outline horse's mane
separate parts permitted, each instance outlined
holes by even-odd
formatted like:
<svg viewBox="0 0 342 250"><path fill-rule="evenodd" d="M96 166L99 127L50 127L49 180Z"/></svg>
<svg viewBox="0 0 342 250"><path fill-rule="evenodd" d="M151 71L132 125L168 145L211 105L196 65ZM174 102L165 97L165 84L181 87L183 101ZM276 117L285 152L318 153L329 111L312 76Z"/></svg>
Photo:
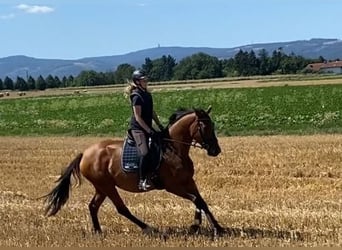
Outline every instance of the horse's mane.
<svg viewBox="0 0 342 250"><path fill-rule="evenodd" d="M179 108L169 117L169 121L168 126L170 126L177 122L178 120L184 116L194 112L205 112L203 111L205 110L196 108L190 109L189 109L181 107L182 108Z"/></svg>

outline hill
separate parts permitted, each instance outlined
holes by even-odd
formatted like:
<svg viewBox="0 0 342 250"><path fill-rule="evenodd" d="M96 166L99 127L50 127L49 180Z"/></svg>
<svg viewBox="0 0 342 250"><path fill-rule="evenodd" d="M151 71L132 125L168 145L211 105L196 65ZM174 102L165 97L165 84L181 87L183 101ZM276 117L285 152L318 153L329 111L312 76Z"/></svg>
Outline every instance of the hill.
<svg viewBox="0 0 342 250"><path fill-rule="evenodd" d="M185 47L160 47L145 49L121 55L94 57L84 58L75 60L43 59L34 58L21 55L0 58L0 78L3 79L8 76L14 79L18 76L26 78L27 74L37 78L40 74L44 77L50 74L59 77L72 75L75 76L84 70L94 70L100 72L104 72L114 70L119 64L127 63L137 67L141 66L147 57L153 60L164 55L170 55L178 61L193 54L201 52L223 59L232 57L241 49L245 51L254 50L257 54L262 48L271 53L280 47L287 54L292 52L307 58L317 58L322 55L325 59L333 59L342 58L342 40L336 39L319 39L315 39L273 43L253 44L230 48Z"/></svg>

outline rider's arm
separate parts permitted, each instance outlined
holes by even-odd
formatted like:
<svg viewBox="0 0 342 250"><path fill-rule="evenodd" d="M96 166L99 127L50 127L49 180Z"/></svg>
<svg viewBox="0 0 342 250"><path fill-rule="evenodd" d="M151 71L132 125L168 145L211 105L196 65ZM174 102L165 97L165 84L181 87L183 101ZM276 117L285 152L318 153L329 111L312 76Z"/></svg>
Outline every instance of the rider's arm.
<svg viewBox="0 0 342 250"><path fill-rule="evenodd" d="M153 111L153 119L159 128L162 128L163 127L158 117L158 116L154 110Z"/></svg>

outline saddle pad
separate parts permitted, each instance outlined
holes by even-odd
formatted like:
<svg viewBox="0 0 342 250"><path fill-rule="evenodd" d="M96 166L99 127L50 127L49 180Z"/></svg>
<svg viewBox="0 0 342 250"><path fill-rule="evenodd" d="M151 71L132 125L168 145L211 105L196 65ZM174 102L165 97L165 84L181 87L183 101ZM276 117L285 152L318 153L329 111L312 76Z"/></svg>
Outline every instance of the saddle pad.
<svg viewBox="0 0 342 250"><path fill-rule="evenodd" d="M126 172L134 172L138 170L139 166L139 158L137 149L135 145L133 146L128 143L126 138L124 142L123 149L121 157L121 163L122 169Z"/></svg>

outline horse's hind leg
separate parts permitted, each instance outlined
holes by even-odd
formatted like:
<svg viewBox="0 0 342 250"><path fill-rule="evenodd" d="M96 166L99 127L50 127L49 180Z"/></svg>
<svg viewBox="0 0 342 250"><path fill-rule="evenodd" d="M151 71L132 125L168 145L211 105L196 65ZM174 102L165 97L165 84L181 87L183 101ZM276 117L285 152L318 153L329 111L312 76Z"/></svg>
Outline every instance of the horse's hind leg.
<svg viewBox="0 0 342 250"><path fill-rule="evenodd" d="M137 218L133 215L131 213L124 203L115 187L110 188L112 189L107 189L106 195L107 193L107 195L111 200L115 206L119 214L123 215L124 216L131 221L137 225L142 229L144 233L149 233L153 230L149 226Z"/></svg>
<svg viewBox="0 0 342 250"><path fill-rule="evenodd" d="M93 230L94 228L95 233L101 233L102 231L99 223L98 216L98 212L99 208L102 204L106 197L103 193L96 189L96 192L94 196L89 204L89 209L93 225Z"/></svg>

